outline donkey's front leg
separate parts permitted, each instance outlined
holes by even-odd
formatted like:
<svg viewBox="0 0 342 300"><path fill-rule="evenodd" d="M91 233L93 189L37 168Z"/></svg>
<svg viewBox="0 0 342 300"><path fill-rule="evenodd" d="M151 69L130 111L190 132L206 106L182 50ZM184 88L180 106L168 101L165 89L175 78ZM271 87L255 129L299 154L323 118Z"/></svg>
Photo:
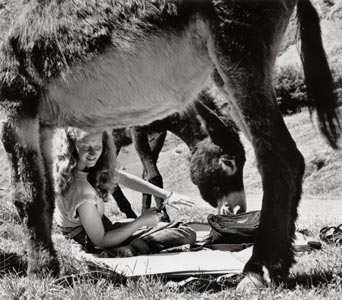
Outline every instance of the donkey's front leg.
<svg viewBox="0 0 342 300"><path fill-rule="evenodd" d="M12 169L12 182L14 190L14 201L21 219L24 230L28 236L29 251L28 256L28 274L45 275L49 273L53 275L58 275L59 271L59 265L51 237L51 230L53 206L53 199L47 200L47 189L52 198L52 187L47 187L47 183L51 185L51 178L46 179L47 174L44 165L44 161L41 153L38 118L31 117L21 118L20 122L11 116L7 116L2 132L2 141L5 149L11 161Z"/></svg>

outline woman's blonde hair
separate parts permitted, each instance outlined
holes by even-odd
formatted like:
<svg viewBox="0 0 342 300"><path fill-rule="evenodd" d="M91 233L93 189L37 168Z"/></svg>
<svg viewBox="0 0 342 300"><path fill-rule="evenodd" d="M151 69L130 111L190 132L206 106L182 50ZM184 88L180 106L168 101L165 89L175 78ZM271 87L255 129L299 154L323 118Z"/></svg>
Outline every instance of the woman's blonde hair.
<svg viewBox="0 0 342 300"><path fill-rule="evenodd" d="M69 189L74 179L78 157L78 153L76 147L76 142L81 140L85 132L87 135L98 134L101 132L97 131L85 131L81 129L73 127L69 127L59 131L55 136L54 146L55 150L54 161L54 165L53 169L55 182L55 189L56 193L64 196ZM89 167L88 179L89 183L95 188L101 198L105 200L113 191L115 183L115 146L113 140L112 135L106 131L102 131L103 150L95 166L90 168Z"/></svg>

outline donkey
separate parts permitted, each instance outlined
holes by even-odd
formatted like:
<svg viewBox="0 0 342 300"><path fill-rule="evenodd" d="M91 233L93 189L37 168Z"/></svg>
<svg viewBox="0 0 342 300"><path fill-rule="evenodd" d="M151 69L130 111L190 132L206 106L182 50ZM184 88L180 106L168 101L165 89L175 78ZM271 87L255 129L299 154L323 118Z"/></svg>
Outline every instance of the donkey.
<svg viewBox="0 0 342 300"><path fill-rule="evenodd" d="M238 213L246 211L246 199L243 182L243 168L246 160L244 148L240 139L237 127L228 114L221 112L227 108L216 100L209 89L205 89L199 95L197 99L211 108L220 117L214 124L219 136L230 141L228 149L224 149L212 143L208 133L204 130L198 117L195 109L192 104L183 112L173 114L162 120L158 120L146 126L137 126L126 129L119 129L113 130L114 143L118 154L122 146L130 144L132 140L143 166L143 178L158 186L163 188L163 179L157 167L157 161L166 137L166 132L170 131L183 140L189 148L191 154L190 163L190 177L194 184L198 186L202 198L214 207L218 207L218 214ZM125 213L127 217L136 218L136 215L127 199L117 184L112 194L121 211ZM170 221L166 208L162 207L163 199L156 198L157 207L163 209L163 221ZM142 212L151 206L151 195L143 194Z"/></svg>
<svg viewBox="0 0 342 300"><path fill-rule="evenodd" d="M309 96L317 108L320 128L332 147L337 148L341 129L336 108L336 99L332 87L332 78L322 44L318 15L309 0L275 0L271 1L219 0L164 0L98 1L92 0L66 1L46 0L10 0L0 11L0 27L3 31L0 48L0 98L5 120L1 138L13 166L14 197L30 244L29 272L38 274L50 270L54 275L59 272L59 264L51 237L51 223L54 204L50 160L52 129L57 126L74 126L84 128L113 128L148 124L180 110L198 94L211 76L229 104L232 117L253 145L262 179L263 195L260 223L252 256L244 267L247 275L240 284L244 288L252 277L277 280L287 275L294 260L292 242L294 237L297 208L301 195L304 160L289 133L277 107L272 81L272 71L281 39L295 7L299 23L303 63ZM208 130L216 144L221 138L214 131ZM203 106L197 102L196 106L201 114ZM227 140L221 140L220 144L229 144Z"/></svg>

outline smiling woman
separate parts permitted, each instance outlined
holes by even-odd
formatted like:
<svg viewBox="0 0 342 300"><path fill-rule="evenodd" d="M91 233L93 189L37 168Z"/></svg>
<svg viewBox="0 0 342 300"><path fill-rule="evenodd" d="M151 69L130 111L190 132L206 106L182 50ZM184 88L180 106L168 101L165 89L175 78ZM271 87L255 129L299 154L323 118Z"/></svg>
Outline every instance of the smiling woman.
<svg viewBox="0 0 342 300"><path fill-rule="evenodd" d="M83 170L86 168L93 167L96 163L102 152L102 134L96 134L92 135L88 133L81 131L80 136L77 140L76 147L78 154L79 160L77 166L78 170Z"/></svg>
<svg viewBox="0 0 342 300"><path fill-rule="evenodd" d="M74 127L70 127L65 130L59 131L54 140L55 156L55 160L53 172L54 176L56 193L63 195L68 192L77 171L88 173L88 177L91 184L102 198L106 198L108 194L112 191L114 185L115 167L115 155L111 135L104 131L86 131Z"/></svg>

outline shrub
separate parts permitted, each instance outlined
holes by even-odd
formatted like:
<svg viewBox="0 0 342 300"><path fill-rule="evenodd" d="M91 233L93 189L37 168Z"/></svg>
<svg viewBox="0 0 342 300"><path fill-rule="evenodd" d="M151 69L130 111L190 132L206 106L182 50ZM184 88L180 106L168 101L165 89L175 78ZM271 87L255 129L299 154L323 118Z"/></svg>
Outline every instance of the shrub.
<svg viewBox="0 0 342 300"><path fill-rule="evenodd" d="M334 86L339 99L339 102L341 105L342 101L342 65L340 64L335 63L332 67L332 75L334 79Z"/></svg>
<svg viewBox="0 0 342 300"><path fill-rule="evenodd" d="M275 82L275 88L277 100L280 110L284 114L292 114L301 111L302 107L307 106L306 86L305 83L303 73L298 70L292 66L288 66L282 68L277 72Z"/></svg>
<svg viewBox="0 0 342 300"><path fill-rule="evenodd" d="M287 115L295 113L300 112L303 107L313 106L312 105L307 98L306 90L306 86L304 76L302 71L297 69L295 66L288 66L281 68L277 71L275 81L275 89L277 100L280 110L282 114ZM340 106L342 103L342 65L338 64L334 64L332 67L332 74L334 81L334 87Z"/></svg>

